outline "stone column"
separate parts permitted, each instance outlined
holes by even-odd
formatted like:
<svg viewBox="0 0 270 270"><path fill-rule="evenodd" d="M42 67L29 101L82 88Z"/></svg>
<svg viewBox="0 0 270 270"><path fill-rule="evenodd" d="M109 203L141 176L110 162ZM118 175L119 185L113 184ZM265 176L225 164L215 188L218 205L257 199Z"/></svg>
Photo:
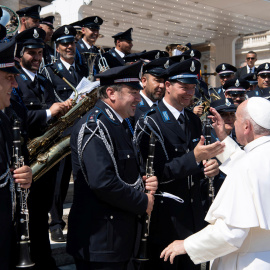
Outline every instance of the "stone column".
<svg viewBox="0 0 270 270"><path fill-rule="evenodd" d="M220 64L224 62L227 63L234 65L235 65L235 41L240 37L236 36L226 36L228 37L224 37L216 39L211 40L212 44L213 42L215 46L215 56L213 55L216 61L215 62L215 67ZM219 87L219 80L217 76L216 78L216 82ZM214 70L210 72L214 72L216 70ZM211 55L211 50L210 52L210 57Z"/></svg>

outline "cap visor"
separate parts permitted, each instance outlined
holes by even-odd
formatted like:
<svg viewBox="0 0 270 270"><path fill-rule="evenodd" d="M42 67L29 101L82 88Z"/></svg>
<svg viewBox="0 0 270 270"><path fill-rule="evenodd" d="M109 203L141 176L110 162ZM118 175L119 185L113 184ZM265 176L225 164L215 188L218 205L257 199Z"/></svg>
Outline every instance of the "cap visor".
<svg viewBox="0 0 270 270"><path fill-rule="evenodd" d="M179 78L181 79L177 79L177 81L188 84L198 84L198 82L197 78Z"/></svg>
<svg viewBox="0 0 270 270"><path fill-rule="evenodd" d="M138 90L142 90L143 88L140 83L132 82L124 82L126 83L122 83L129 86Z"/></svg>
<svg viewBox="0 0 270 270"><path fill-rule="evenodd" d="M63 39L55 42L60 43L69 43L74 42L75 39L73 38L65 38Z"/></svg>
<svg viewBox="0 0 270 270"><path fill-rule="evenodd" d="M232 108L226 107L228 108L217 109L217 112L236 112L236 108Z"/></svg>
<svg viewBox="0 0 270 270"><path fill-rule="evenodd" d="M0 68L0 71L2 71L15 74L20 74L19 70L17 68L13 66L13 67Z"/></svg>

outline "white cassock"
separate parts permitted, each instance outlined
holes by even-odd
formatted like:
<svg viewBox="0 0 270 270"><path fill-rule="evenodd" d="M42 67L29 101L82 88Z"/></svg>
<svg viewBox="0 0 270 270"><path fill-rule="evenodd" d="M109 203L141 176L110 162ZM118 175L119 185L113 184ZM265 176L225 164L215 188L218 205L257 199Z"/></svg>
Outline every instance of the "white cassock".
<svg viewBox="0 0 270 270"><path fill-rule="evenodd" d="M228 136L224 141L226 146L224 153L217 157L223 162L220 168L227 176L206 216L205 220L211 224L199 232L185 239L184 246L188 254L195 264L201 263L207 261L211 261L211 270L235 270L239 269L256 270L270 270L270 136L263 136L249 143L243 150Z"/></svg>

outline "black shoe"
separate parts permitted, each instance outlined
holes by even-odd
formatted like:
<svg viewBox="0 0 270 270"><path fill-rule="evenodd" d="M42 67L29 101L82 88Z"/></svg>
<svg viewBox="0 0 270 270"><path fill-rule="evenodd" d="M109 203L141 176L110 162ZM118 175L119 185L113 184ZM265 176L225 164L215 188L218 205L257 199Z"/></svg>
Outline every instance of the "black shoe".
<svg viewBox="0 0 270 270"><path fill-rule="evenodd" d="M66 240L63 234L63 232L61 228L58 228L52 231L51 232L51 240L55 242L65 242Z"/></svg>

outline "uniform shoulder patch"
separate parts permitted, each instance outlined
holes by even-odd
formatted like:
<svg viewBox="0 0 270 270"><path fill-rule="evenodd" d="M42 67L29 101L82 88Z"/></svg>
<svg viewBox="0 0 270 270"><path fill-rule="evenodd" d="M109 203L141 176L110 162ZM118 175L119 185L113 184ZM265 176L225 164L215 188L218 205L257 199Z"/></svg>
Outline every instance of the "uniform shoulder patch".
<svg viewBox="0 0 270 270"><path fill-rule="evenodd" d="M56 66L58 66L58 70L61 70L59 71L63 70L63 67L61 63L57 63L59 64Z"/></svg>
<svg viewBox="0 0 270 270"><path fill-rule="evenodd" d="M162 111L163 118L165 122L170 120L170 118L167 111Z"/></svg>
<svg viewBox="0 0 270 270"><path fill-rule="evenodd" d="M26 76L24 74L20 74L20 77L25 81L27 81L28 80Z"/></svg>
<svg viewBox="0 0 270 270"><path fill-rule="evenodd" d="M95 123L97 119L101 112L99 109L96 109L88 115L87 119L87 123Z"/></svg>

